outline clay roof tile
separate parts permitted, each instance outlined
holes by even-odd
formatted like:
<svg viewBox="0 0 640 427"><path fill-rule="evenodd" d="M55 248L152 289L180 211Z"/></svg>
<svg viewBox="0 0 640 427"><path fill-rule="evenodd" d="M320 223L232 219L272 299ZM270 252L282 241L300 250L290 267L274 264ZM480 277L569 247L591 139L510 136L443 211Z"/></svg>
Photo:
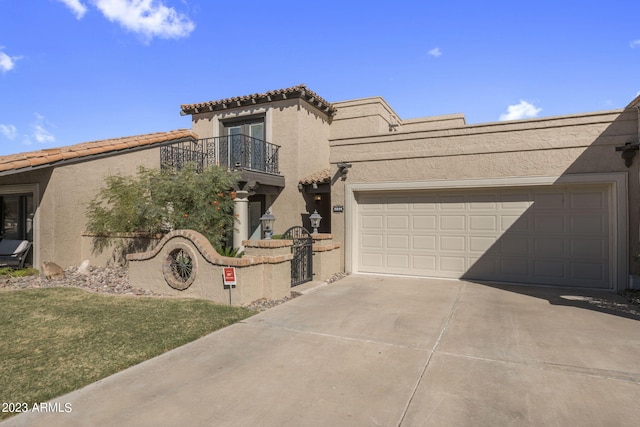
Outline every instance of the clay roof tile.
<svg viewBox="0 0 640 427"><path fill-rule="evenodd" d="M330 169L328 168L318 171L300 180L299 183L305 185L309 185L314 183L318 184L322 183L326 183L331 181Z"/></svg>
<svg viewBox="0 0 640 427"><path fill-rule="evenodd" d="M308 88L303 84L283 89L279 89L259 94L258 93L249 95L229 98L199 103L181 105L181 114L185 115L190 114L196 114L203 111L211 111L248 105L268 103L273 101L272 97L277 96L283 99L290 97L304 99L316 108L330 116L335 114L336 108L330 103Z"/></svg>
<svg viewBox="0 0 640 427"><path fill-rule="evenodd" d="M152 144L167 142L188 138L196 140L199 136L189 129L178 129L178 130L110 139L90 142L86 142L68 146L0 156L0 172L6 173L15 173L35 167L46 165L53 165L67 160L111 153L116 153L120 151Z"/></svg>

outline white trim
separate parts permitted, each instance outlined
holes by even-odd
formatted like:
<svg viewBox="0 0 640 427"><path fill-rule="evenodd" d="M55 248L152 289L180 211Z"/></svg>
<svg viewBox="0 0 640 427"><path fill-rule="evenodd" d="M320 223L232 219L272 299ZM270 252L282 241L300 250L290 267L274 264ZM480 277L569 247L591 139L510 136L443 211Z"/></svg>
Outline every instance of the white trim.
<svg viewBox="0 0 640 427"><path fill-rule="evenodd" d="M34 207L33 230L33 265L36 269L39 264L40 256L40 244L41 240L40 238L41 234L40 229L40 195L39 186L38 182L33 184L4 185L0 187L0 195L22 194L27 193L32 193Z"/></svg>
<svg viewBox="0 0 640 427"><path fill-rule="evenodd" d="M358 220L358 205L356 201L356 193L379 191L398 191L452 189L475 189L503 187L528 187L554 185L599 184L606 184L611 186L609 205L611 216L616 222L610 222L612 240L610 250L614 261L612 271L612 282L615 291L627 288L628 266L628 174L624 172L609 173L569 174L558 176L503 177L475 179L396 182L357 183L345 185L345 271L357 274L357 266L355 244L357 240Z"/></svg>
<svg viewBox="0 0 640 427"><path fill-rule="evenodd" d="M266 142L273 142L273 125L272 127L273 119L273 108L266 108L265 115L265 126L264 133L265 133L264 137Z"/></svg>

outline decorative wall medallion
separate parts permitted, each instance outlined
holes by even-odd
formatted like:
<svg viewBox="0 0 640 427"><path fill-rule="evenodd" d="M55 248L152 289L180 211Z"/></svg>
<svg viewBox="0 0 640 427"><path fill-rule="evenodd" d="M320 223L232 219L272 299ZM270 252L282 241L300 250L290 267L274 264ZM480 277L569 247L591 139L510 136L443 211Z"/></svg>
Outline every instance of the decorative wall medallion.
<svg viewBox="0 0 640 427"><path fill-rule="evenodd" d="M173 245L175 247L168 254L163 264L163 275L168 285L177 290L185 290L192 284L196 277L197 269L196 255L190 247L186 245L178 243Z"/></svg>

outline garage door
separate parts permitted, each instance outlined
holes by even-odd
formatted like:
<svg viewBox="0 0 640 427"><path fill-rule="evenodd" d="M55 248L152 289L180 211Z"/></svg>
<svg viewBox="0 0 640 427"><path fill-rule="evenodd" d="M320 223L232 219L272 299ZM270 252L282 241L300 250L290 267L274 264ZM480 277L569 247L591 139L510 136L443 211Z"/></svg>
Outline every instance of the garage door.
<svg viewBox="0 0 640 427"><path fill-rule="evenodd" d="M610 245L613 240L612 216L609 210L609 187L602 185L465 190L394 192L356 192L357 212L355 267L361 272L416 275L421 276L598 288L610 288L613 265Z"/></svg>

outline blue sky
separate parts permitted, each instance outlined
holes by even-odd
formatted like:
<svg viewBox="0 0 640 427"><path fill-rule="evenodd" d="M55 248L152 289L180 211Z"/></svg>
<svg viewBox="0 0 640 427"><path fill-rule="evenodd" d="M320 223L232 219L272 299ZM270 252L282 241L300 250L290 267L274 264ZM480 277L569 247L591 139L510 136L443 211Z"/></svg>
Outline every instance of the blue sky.
<svg viewBox="0 0 640 427"><path fill-rule="evenodd" d="M103 0L0 0L0 155L123 136L191 127L189 117L179 116L179 104L208 101L304 84L330 102L372 96L383 96L402 119L464 112L468 124L623 108L640 93L640 1L539 0L535 2L479 1L335 1Z"/></svg>

